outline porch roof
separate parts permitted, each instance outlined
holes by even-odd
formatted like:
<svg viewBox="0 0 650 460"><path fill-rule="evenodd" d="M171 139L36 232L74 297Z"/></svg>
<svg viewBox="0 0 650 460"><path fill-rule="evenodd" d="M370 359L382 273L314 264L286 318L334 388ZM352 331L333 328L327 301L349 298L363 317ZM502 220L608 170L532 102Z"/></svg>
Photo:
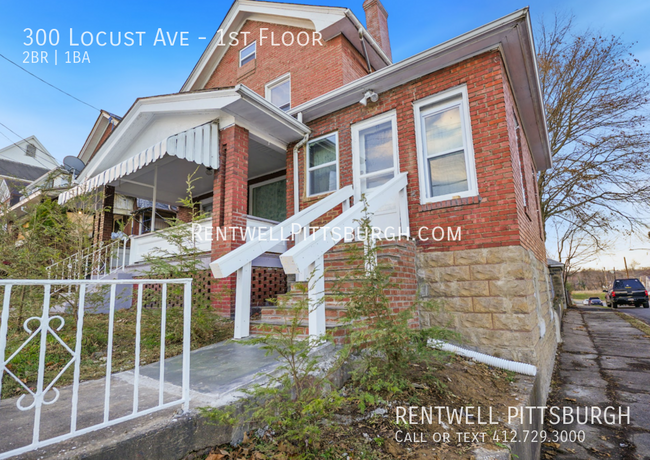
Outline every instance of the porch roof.
<svg viewBox="0 0 650 460"><path fill-rule="evenodd" d="M175 156L212 169L218 169L219 165L218 144L218 127L212 123L209 123L196 127L168 137L128 159L121 162L73 188L59 195L58 200L59 204L63 204L73 197L83 194L128 176L161 159L166 155Z"/></svg>
<svg viewBox="0 0 650 460"><path fill-rule="evenodd" d="M218 129L235 124L245 127L254 137L285 151L288 143L302 139L310 129L243 85L238 85L233 88L167 95L138 99L79 176L79 185L58 196L60 205L74 197L107 184L128 183L130 179L151 175L148 181L140 181L140 186L151 186L153 177L149 165L166 166L172 176L185 171L187 165L195 164L202 165L206 170L219 168ZM183 171L176 170L170 165L171 157L183 158ZM161 182L168 188L169 182Z"/></svg>

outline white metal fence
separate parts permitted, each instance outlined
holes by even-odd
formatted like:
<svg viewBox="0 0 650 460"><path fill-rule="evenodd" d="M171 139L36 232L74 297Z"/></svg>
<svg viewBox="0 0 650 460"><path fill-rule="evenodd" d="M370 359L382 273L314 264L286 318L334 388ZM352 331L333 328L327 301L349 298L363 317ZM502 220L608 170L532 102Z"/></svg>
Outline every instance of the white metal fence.
<svg viewBox="0 0 650 460"><path fill-rule="evenodd" d="M190 367L191 279L161 280L0 280L0 289L4 288L2 308L0 315L0 396L2 392L3 379L12 379L21 387L22 395L14 402L18 412L4 400L0 414L0 425L10 423L15 417L6 415L11 410L18 414L34 410L32 442L0 453L0 459L7 458L93 431L181 404L185 412L189 409L190 391L189 373ZM84 334L84 321L92 312L86 308L88 296L97 296L99 286L104 288L107 307L107 341L105 361L105 377L97 382L103 382L104 391L103 398L103 408L95 411L100 419L97 423L79 423L79 405L83 403L80 393L80 375ZM123 292L128 287L134 303L132 308L136 310L134 366L132 373L132 407L128 407L127 413L115 417L111 412L111 384L115 377L112 367L114 352L125 353L113 348L118 288ZM149 398L146 408L141 407L139 391L146 376L141 376L141 348L142 334L143 292L153 286L159 286L160 299L156 305L160 310L160 350L157 389L151 387L153 379L149 378L148 394ZM182 308L183 333L182 338L182 364L181 391L170 395L165 380L165 353L168 324L168 289L169 285L178 285L179 292L174 291L175 308ZM72 365L74 374L71 387L66 387L67 394L71 393L71 405L68 420L56 420L59 427L69 421L69 431L50 437L43 436L41 423L43 409L58 402L61 392L55 385L61 377ZM10 315L18 297L18 287L43 288L41 316L29 316L22 324L26 338L16 347L16 324L11 324L14 341L8 344L8 333L10 329ZM38 342L39 350L37 384L29 386L25 377L17 374L10 369L12 361L19 356L33 340ZM48 344L62 347L71 357L52 380L45 382L45 370L48 363ZM52 313L52 305L56 300L56 291L67 291L69 285L77 297L76 315ZM75 327L67 324L64 317L76 320L75 344L65 342L58 333L65 327ZM25 398L31 398L31 404L24 404Z"/></svg>

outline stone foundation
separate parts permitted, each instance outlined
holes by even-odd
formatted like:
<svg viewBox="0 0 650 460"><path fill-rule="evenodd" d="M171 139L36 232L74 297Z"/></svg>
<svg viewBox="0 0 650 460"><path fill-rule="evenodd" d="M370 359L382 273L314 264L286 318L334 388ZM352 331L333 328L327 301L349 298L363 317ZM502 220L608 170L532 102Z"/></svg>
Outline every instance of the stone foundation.
<svg viewBox="0 0 650 460"><path fill-rule="evenodd" d="M421 312L422 326L437 325L446 326L461 334L461 346L502 358L532 364L538 367L538 382L544 395L549 388L557 342L557 316L552 308L551 285L546 264L538 260L532 252L520 246L440 252L418 252L417 257L417 273L420 297L439 301L441 308L436 312Z"/></svg>

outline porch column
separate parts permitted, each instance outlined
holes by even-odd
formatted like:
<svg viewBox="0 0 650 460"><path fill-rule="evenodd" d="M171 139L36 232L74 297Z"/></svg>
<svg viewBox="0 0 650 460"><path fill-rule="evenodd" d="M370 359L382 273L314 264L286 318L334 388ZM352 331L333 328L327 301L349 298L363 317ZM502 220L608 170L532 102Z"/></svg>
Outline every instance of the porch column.
<svg viewBox="0 0 650 460"><path fill-rule="evenodd" d="M221 145L220 156L220 168L215 171L213 193L213 210L212 214L213 224L212 261L245 243L238 230L233 232L232 228L246 228L248 195L248 157L249 131L239 126L231 126L221 131L220 136ZM229 277L212 282L212 305L225 317L234 318L235 307L236 273ZM220 233L216 230L221 226ZM224 231L226 237L222 238Z"/></svg>
<svg viewBox="0 0 650 460"><path fill-rule="evenodd" d="M110 241L113 227L113 211L115 191L115 187L108 185L104 187L103 197L101 203L102 209L96 216L94 229L93 242L96 243L100 241Z"/></svg>

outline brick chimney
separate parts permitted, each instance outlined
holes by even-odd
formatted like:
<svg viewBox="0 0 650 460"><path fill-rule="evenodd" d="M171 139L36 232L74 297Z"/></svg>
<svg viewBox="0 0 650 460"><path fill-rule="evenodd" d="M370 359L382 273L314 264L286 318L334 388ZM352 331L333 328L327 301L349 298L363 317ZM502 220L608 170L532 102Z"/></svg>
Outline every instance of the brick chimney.
<svg viewBox="0 0 650 460"><path fill-rule="evenodd" d="M392 60L392 58L387 20L388 14L385 9L380 0L365 0L363 6L366 16L366 26L370 34L380 46L387 56Z"/></svg>

